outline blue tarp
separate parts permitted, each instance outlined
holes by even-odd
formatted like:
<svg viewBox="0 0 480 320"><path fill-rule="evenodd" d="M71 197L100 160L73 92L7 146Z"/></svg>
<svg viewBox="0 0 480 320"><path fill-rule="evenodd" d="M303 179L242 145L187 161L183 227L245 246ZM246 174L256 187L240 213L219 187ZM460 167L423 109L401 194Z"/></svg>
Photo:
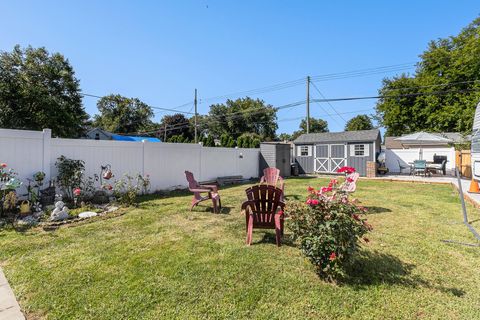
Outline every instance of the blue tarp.
<svg viewBox="0 0 480 320"><path fill-rule="evenodd" d="M145 140L149 142L162 142L157 138L150 137L132 136L127 136L112 134L112 139L118 141L141 141Z"/></svg>

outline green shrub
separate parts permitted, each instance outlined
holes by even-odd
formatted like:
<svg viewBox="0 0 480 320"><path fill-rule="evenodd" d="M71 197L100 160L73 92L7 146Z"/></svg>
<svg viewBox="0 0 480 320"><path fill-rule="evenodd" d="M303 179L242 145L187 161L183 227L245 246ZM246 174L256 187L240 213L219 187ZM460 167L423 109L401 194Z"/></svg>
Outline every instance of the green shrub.
<svg viewBox="0 0 480 320"><path fill-rule="evenodd" d="M114 189L114 194L118 202L123 205L130 206L136 205L137 201L137 196L140 190L138 178L134 179L131 175L125 174L121 179L115 182Z"/></svg>
<svg viewBox="0 0 480 320"><path fill-rule="evenodd" d="M85 162L82 160L75 160L67 158L62 155L56 160L55 166L57 167L58 173L57 179L59 184L67 199L71 200L74 198L73 189L77 188L81 188L82 185L83 173L85 169Z"/></svg>
<svg viewBox="0 0 480 320"><path fill-rule="evenodd" d="M309 187L306 202L288 202L286 209L287 225L303 252L315 266L319 275L328 280L332 280L345 274L345 268L352 260L359 247L360 239L372 228L363 216L365 209L356 205L354 201L349 201L347 193L341 191L342 186L334 178L328 186L318 190ZM362 238L367 242L368 238Z"/></svg>

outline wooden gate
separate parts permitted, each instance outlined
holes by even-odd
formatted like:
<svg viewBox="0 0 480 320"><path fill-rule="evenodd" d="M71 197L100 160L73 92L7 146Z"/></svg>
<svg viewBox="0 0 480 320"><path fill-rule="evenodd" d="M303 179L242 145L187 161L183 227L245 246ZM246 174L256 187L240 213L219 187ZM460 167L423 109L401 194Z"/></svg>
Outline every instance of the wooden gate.
<svg viewBox="0 0 480 320"><path fill-rule="evenodd" d="M469 150L458 150L456 151L456 155L455 166L459 168L461 176L468 178L472 178L471 159L471 151Z"/></svg>

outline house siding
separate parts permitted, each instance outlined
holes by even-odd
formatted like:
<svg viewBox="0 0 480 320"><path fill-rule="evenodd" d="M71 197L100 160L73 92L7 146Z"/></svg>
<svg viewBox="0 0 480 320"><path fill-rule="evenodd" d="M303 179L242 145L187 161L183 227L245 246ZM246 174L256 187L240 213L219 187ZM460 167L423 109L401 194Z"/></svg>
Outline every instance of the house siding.
<svg viewBox="0 0 480 320"><path fill-rule="evenodd" d="M314 152L313 148L316 147L311 145L305 144L296 144L294 149L295 159L295 163L298 165L300 174L313 173L314 171L314 166L313 168L314 160ZM300 156L297 154L299 145L300 146L305 146L303 145L311 146L312 148L312 155L310 156Z"/></svg>
<svg viewBox="0 0 480 320"><path fill-rule="evenodd" d="M348 143L347 146L347 165L351 167L354 167L358 173L362 176L366 176L367 170L367 161L373 161L371 160L375 158L375 153L374 149L373 142L357 142L353 143ZM361 157L352 155L351 152L350 147L351 145L355 145L358 144L364 144L368 145L368 148L369 152L367 156L363 156Z"/></svg>

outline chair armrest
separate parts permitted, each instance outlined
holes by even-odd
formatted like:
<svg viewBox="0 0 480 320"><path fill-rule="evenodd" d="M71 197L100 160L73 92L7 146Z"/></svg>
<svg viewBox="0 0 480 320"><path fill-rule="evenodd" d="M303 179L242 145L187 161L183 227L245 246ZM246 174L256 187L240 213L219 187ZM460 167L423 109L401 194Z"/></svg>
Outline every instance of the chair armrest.
<svg viewBox="0 0 480 320"><path fill-rule="evenodd" d="M264 177L263 175L260 179L260 183L265 183L266 181L265 175Z"/></svg>
<svg viewBox="0 0 480 320"><path fill-rule="evenodd" d="M280 188L283 192L284 190L284 184L285 180L281 177L279 175L278 179L280 186Z"/></svg>
<svg viewBox="0 0 480 320"><path fill-rule="evenodd" d="M189 191L194 192L204 193L208 192L208 193L212 192L212 190L203 188L193 188L195 189L189 188Z"/></svg>
<svg viewBox="0 0 480 320"><path fill-rule="evenodd" d="M198 186L202 187L200 188L210 189L212 191L217 192L218 190L218 186L216 185L207 185L202 184Z"/></svg>
<svg viewBox="0 0 480 320"><path fill-rule="evenodd" d="M247 208L248 207L256 203L254 202L256 201L249 200L247 200L243 202L241 208L241 210L246 210Z"/></svg>

